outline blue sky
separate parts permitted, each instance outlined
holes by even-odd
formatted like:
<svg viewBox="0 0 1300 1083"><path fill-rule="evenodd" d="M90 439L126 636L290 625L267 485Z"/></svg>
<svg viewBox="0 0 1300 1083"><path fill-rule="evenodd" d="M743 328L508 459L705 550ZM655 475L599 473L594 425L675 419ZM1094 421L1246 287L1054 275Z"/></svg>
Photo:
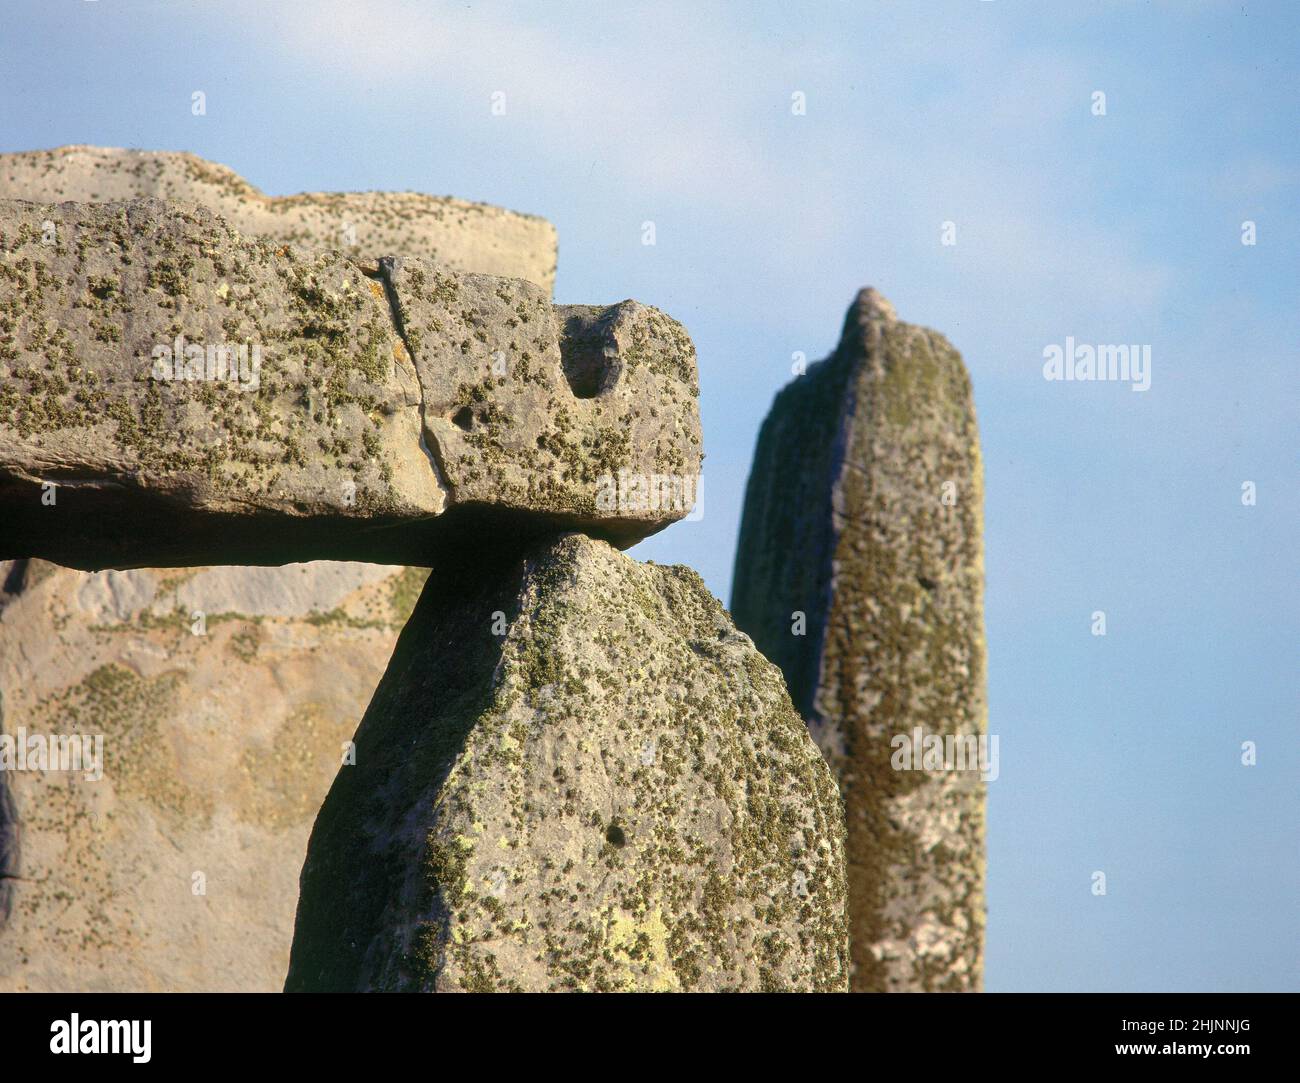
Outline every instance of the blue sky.
<svg viewBox="0 0 1300 1083"><path fill-rule="evenodd" d="M860 285L876 285L905 319L942 330L963 353L974 379L985 457L990 730L1000 735L1001 777L990 786L988 989L1231 990L1300 988L1300 743L1297 739L1296 385L1300 290L1300 4L975 1L829 4L295 2L13 0L0 41L0 151L83 143L189 150L227 164L266 191L413 189L486 201L550 217L560 230L558 301L589 304L631 297L659 306L686 324L699 349L706 448L705 514L636 547L638 558L692 564L726 601L740 505L757 428L799 350L814 360L833 348L844 310ZM1152 345L1152 388L1044 381L1041 351L1065 340ZM1091 635L1091 613L1107 612L1107 636ZM1245 740L1257 742L1258 764L1239 763ZM191 115L192 91L206 93L207 115ZM1245 480L1257 483L1257 505L1240 503ZM1240 243L1244 220L1256 222L1257 244ZM944 221L956 223L957 245L940 244ZM656 222L656 245L640 243L645 220ZM1107 873L1107 895L1091 894L1096 870ZM489 111L495 91L506 93L506 115ZM806 95L806 115L791 114L793 92ZM1106 94L1106 115L1092 114L1094 91Z"/></svg>

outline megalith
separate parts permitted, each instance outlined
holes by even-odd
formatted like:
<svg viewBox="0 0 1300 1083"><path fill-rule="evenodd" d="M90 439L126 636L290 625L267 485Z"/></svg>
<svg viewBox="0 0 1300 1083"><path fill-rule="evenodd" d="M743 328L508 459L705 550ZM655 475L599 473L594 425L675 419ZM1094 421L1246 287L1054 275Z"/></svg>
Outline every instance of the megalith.
<svg viewBox="0 0 1300 1083"><path fill-rule="evenodd" d="M89 573L26 559L0 563L0 695L7 697L6 734L78 733L108 719L105 779L90 785L58 773L0 772L0 927L10 916L10 932L0 931L0 990L270 990L283 987L303 853L316 814L428 570L326 560L275 566L121 570ZM153 197L206 206L248 237L266 236L301 253L336 251L375 262L383 255L432 257L456 270L525 279L549 290L557 253L554 227L543 219L478 204L411 193L335 193L269 199L223 166L185 154L70 146L59 150L0 155L0 198L46 203L119 201ZM34 225L43 238L77 243L43 218ZM142 763L153 755L171 779ZM19 863L19 827L27 840Z"/></svg>
<svg viewBox="0 0 1300 1083"><path fill-rule="evenodd" d="M522 556L453 577L432 575L356 734L355 763L341 767L308 844L286 991L839 990L847 987L842 806L832 775L791 703L778 670L757 652L690 568L640 565L604 542L573 534L538 543Z"/></svg>
<svg viewBox="0 0 1300 1083"><path fill-rule="evenodd" d="M696 496L701 456L694 347L679 324L647 305L555 306L548 295L554 259L492 275L481 239L545 247L549 225L408 195L268 198L197 158L73 148L1 161L0 234L0 688L6 691L1 753L12 758L0 818L0 888L11 919L0 937L0 987L15 989L259 989L284 968L290 881L328 777L335 776L303 864L286 989L838 990L849 984L843 805L834 777L791 703L782 679L688 569L638 565L619 550L687 515ZM402 621L406 627L355 736L351 726ZM448 254L456 230L437 212L453 210L476 240ZM57 192L30 192L42 176Z"/></svg>
<svg viewBox="0 0 1300 1083"><path fill-rule="evenodd" d="M680 326L657 310L629 300L609 307L557 306L532 282L451 272L428 258L358 260L336 253L299 254L292 246L244 237L204 208L151 200L101 204L0 202L0 515L6 522L0 558L39 557L82 569L353 560L426 566L504 540L576 528L626 547L683 515L684 484L670 500L612 500L617 477L692 479L699 473L700 443L693 345ZM54 223L53 244L41 224Z"/></svg>
<svg viewBox="0 0 1300 1083"><path fill-rule="evenodd" d="M937 332L901 322L885 298L867 288L852 303L836 350L779 393L760 433L746 493L730 606L737 624L784 673L793 699L839 780L846 807L849 923L855 991L976 990L981 984L984 919L984 812L987 757L982 542L982 470L971 382L958 352ZM944 757L926 761L925 753L940 748Z"/></svg>
<svg viewBox="0 0 1300 1083"><path fill-rule="evenodd" d="M0 914L10 899L8 925L0 920L0 991L273 991L282 987L292 935L299 872L313 820L428 572L362 563L321 562L272 568L143 569L86 573L34 560L0 563L0 686L4 699L3 736L28 745L27 760L0 771ZM93 740L101 736L100 762L77 771L41 765L30 752L57 739Z"/></svg>

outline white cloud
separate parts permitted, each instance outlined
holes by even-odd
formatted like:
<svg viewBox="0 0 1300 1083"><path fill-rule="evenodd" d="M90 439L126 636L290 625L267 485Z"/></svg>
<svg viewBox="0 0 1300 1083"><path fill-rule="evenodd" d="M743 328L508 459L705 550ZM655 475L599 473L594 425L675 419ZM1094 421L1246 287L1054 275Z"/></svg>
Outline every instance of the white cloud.
<svg viewBox="0 0 1300 1083"><path fill-rule="evenodd" d="M1059 50L1027 49L979 4L960 21L943 22L888 8L872 9L868 56L848 45L862 34L836 34L836 23L867 18L855 7L832 8L808 34L785 34L751 21L746 7L526 5L464 9L397 0L313 0L309 3L248 4L246 17L270 51L336 78L339 94L379 89L392 97L394 111L436 108L439 137L482 141L486 124L509 124L501 168L528 168L577 186L594 169L605 189L633 205L710 215L725 263L768 269L760 289L784 289L782 276L814 265L839 277L860 275L864 266L883 267L900 280L920 279L936 257L940 222L958 222L962 286L978 298L996 283L1011 284L1023 306L1046 305L1067 293L1080 311L1130 313L1158 304L1171 282L1171 271L1125 239L1122 223L1104 224L1084 211L1098 173L1070 127L1088 114L1088 66ZM806 90L810 115L790 116L789 93ZM507 118L490 116L489 96L499 89L507 94Z"/></svg>

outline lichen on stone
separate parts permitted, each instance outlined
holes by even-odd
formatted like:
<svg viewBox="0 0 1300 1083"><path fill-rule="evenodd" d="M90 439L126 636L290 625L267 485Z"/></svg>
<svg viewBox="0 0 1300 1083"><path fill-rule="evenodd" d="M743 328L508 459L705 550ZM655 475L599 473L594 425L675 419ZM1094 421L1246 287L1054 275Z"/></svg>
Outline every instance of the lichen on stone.
<svg viewBox="0 0 1300 1083"><path fill-rule="evenodd" d="M693 570L636 564L604 543L569 534L458 587L431 579L357 734L358 765L342 770L318 820L309 849L287 989L524 990L835 990L847 985L841 803L831 776L790 702L779 673L739 634Z"/></svg>
<svg viewBox="0 0 1300 1083"><path fill-rule="evenodd" d="M737 553L732 606L738 624L785 673L792 696L840 780L846 804L849 922L855 991L969 990L981 987L984 926L984 783L972 771L900 772L890 763L896 734L980 736L987 731L982 598L982 476L971 383L958 353L941 335L898 321L890 304L872 290L865 290L850 308L837 351L782 390L763 424L748 485Z"/></svg>

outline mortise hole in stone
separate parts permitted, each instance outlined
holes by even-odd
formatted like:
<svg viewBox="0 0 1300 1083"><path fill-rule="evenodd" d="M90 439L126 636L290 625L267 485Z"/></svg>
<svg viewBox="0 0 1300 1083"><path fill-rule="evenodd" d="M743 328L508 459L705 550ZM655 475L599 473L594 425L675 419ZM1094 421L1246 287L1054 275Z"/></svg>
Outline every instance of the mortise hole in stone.
<svg viewBox="0 0 1300 1083"><path fill-rule="evenodd" d="M610 345L607 312L592 313L572 314L565 319L559 342L564 376L575 398L583 399L596 397L604 388L611 362L617 356Z"/></svg>
<svg viewBox="0 0 1300 1083"><path fill-rule="evenodd" d="M460 409L452 416L452 422L464 431L471 431L473 424L473 414L470 407L466 406Z"/></svg>
<svg viewBox="0 0 1300 1083"><path fill-rule="evenodd" d="M616 822L609 825L605 835L607 842L617 848L623 847L626 843L626 836L621 826Z"/></svg>

